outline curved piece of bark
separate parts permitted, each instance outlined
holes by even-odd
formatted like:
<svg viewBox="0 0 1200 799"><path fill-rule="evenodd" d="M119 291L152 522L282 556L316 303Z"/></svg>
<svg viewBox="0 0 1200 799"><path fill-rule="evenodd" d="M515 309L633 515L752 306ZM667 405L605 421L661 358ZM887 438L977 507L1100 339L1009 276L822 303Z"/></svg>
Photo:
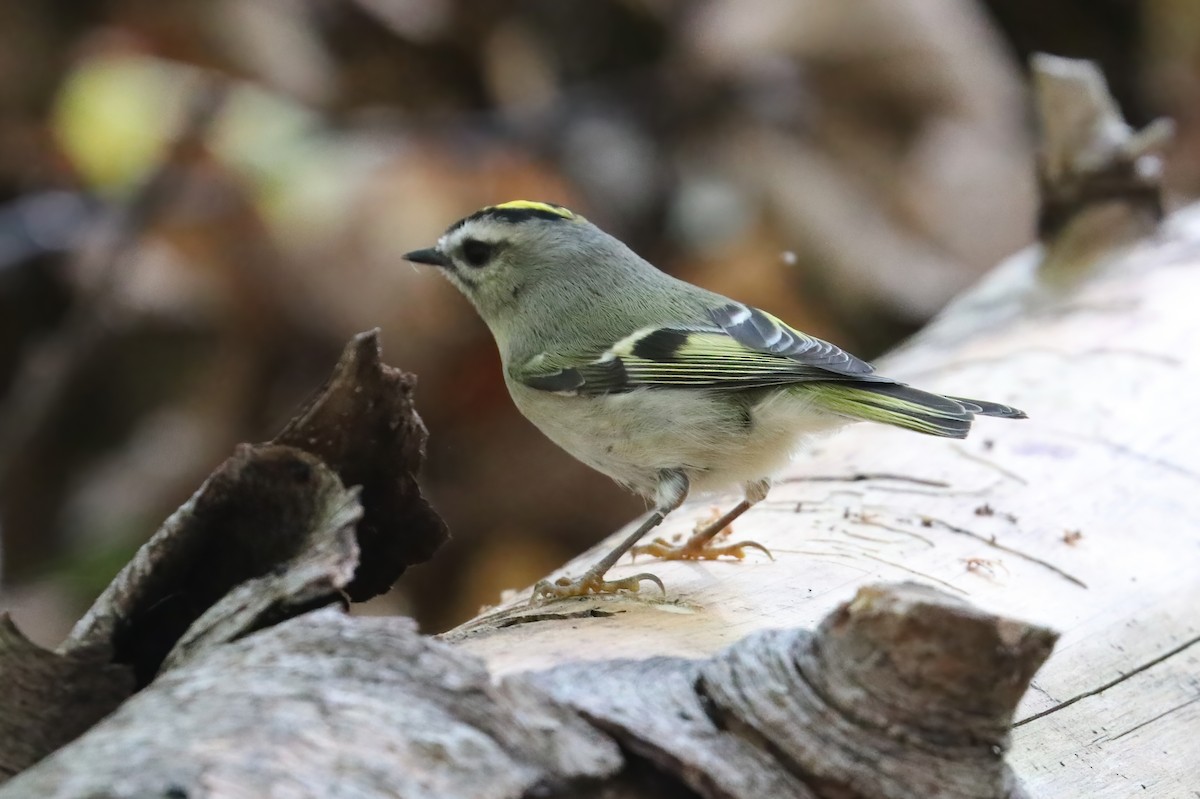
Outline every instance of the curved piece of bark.
<svg viewBox="0 0 1200 799"><path fill-rule="evenodd" d="M448 536L445 525L420 492L416 477L424 458L427 430L414 408L413 395L416 378L381 362L378 329L359 334L348 343L329 381L273 441L313 453L337 472L345 485L361 487L364 510L357 536L362 555L353 581L345 588L352 601L362 601L389 589L407 566L427 561Z"/></svg>
<svg viewBox="0 0 1200 799"><path fill-rule="evenodd" d="M482 799L515 799L527 796L584 796L601 780L619 773L623 762L616 745L564 707L517 678L496 685L479 661L450 646L417 634L414 624L405 619L353 618L325 608L213 650L169 671L82 737L0 788L0 797L109 798L239 796L470 796Z"/></svg>
<svg viewBox="0 0 1200 799"><path fill-rule="evenodd" d="M414 378L381 363L377 330L352 338L328 382L270 444L243 448L213 474L192 499L171 516L100 597L63 644L64 652L109 647L114 662L131 665L144 685L191 624L207 613L202 629L192 630L186 648L194 648L201 638L234 637L267 621L277 621L328 601L327 596L344 590L352 599L368 597L391 585L409 564L422 561L445 539L445 527L419 492L415 476L423 458L426 432L411 403ZM236 585L266 579L241 591L246 600L226 596ZM350 495L343 484L357 486ZM224 607L212 607L225 596ZM236 607L238 619L227 616Z"/></svg>
<svg viewBox="0 0 1200 799"><path fill-rule="evenodd" d="M207 616L206 632L194 631L190 635L212 639L213 607L238 585L272 575L286 576L288 568L316 569L319 588L312 586L312 576L293 585L281 580L272 585L282 590L263 593L257 613L243 615L241 607L221 606L237 620L225 633L226 640L253 631L256 617L283 618L287 604L297 600L307 610L313 601L332 602L351 576L358 553L353 524L361 512L354 493L343 488L336 475L313 456L291 447L271 445L259 447L243 446L205 482L196 494L165 522L76 625L60 649L63 653L107 651L111 662L131 668L140 686L150 682L167 656L197 620ZM287 593L287 588L298 588L302 594L296 599Z"/></svg>
<svg viewBox="0 0 1200 799"><path fill-rule="evenodd" d="M5 673L28 675L0 693L0 778L27 767L80 733L164 669L177 667L217 646L323 605L344 602L346 595L369 596L393 582L409 564L423 560L445 536L444 526L420 494L414 477L422 458L426 432L412 405L413 378L380 363L377 334L372 331L352 339L330 381L274 443L240 447L147 542L98 599L55 654L32 646L13 629L0 636L0 661ZM364 486L346 489L335 468ZM81 691L91 698L79 703Z"/></svg>
<svg viewBox="0 0 1200 799"><path fill-rule="evenodd" d="M293 462L287 466L303 495L312 505L299 525L284 514L275 517L271 522L293 535L304 535L297 548L290 540L274 546L275 554L267 559L271 571L239 583L213 604L189 626L164 659L161 670L170 669L206 650L322 606L343 603L343 592L352 579L360 560L360 550L356 537L356 527L363 514L356 488L347 490L326 466L307 455L292 451ZM271 453L284 447L259 447L260 453ZM288 558L283 557L290 548L295 550ZM311 468L311 477L303 475Z"/></svg>

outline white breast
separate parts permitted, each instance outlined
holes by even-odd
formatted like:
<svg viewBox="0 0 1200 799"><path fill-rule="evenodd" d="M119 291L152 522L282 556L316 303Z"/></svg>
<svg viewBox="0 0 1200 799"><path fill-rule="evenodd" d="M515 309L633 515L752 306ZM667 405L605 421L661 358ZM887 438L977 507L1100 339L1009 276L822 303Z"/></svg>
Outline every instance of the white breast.
<svg viewBox="0 0 1200 799"><path fill-rule="evenodd" d="M576 458L644 496L652 496L662 469L682 469L689 476L693 493L724 491L773 475L810 439L846 424L847 420L811 408L800 391L775 393L749 409L749 420L744 406L728 394L693 390L649 389L600 397L576 397L547 393L510 382L509 389L517 406L544 434Z"/></svg>

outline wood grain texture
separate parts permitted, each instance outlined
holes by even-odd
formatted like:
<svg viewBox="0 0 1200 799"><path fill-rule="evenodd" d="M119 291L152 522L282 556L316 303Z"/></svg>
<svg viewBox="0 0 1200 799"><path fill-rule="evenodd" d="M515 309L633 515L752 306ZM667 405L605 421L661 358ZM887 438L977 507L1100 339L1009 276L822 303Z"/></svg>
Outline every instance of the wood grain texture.
<svg viewBox="0 0 1200 799"><path fill-rule="evenodd" d="M625 749L675 777L702 796L741 799L770 796L782 799L815 799L816 795L798 776L780 766L768 749L755 745L742 736L726 731L711 714L711 702L696 688L706 662L671 656L568 664L530 675L530 681L580 712L582 716L616 739Z"/></svg>

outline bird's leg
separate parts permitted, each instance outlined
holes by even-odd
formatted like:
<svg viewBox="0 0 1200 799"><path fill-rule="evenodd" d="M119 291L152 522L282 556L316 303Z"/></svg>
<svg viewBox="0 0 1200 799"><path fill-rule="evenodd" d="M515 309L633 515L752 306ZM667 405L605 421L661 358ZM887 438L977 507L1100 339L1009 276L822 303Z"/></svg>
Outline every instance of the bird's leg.
<svg viewBox="0 0 1200 799"><path fill-rule="evenodd" d="M681 544L673 544L662 538L657 538L645 545L633 547L632 555L648 555L666 560L716 560L723 556L744 559L746 548L756 548L774 559L767 548L755 541L746 541L720 546L712 546L712 539L726 529L735 520L757 503L766 497L771 485L768 479L745 484L745 498L728 512L710 524L698 528L688 540Z"/></svg>
<svg viewBox="0 0 1200 799"><path fill-rule="evenodd" d="M531 599L532 604L542 599L581 596L591 593L617 593L621 591L637 592L642 581L654 582L665 593L665 587L658 577L649 573L641 573L620 580L610 581L603 579L608 570L648 532L661 523L668 514L679 507L687 496L689 484L687 476L683 472L675 470L664 470L660 475L656 496L655 509L645 521L616 547L575 580L562 576L554 582L543 580L536 584Z"/></svg>

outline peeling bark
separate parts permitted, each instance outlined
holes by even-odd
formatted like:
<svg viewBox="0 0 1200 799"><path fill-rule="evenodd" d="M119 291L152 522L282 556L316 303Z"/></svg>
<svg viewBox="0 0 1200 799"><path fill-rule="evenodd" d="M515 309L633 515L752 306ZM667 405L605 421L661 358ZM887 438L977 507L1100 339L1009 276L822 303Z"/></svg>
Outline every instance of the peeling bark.
<svg viewBox="0 0 1200 799"><path fill-rule="evenodd" d="M222 465L189 502L172 516L103 593L59 648L63 653L105 651L112 662L131 668L139 684L148 684L177 643L191 649L198 640L231 640L254 629L256 617L286 618L288 603L333 602L340 588L349 581L358 556L352 527L361 512L354 492L345 491L337 477L313 457L290 447L245 447ZM257 589L250 608L236 601L233 589L252 584ZM306 573L311 562L316 564L316 580L284 581L288 570ZM215 635L219 613L226 631L224 636Z"/></svg>

